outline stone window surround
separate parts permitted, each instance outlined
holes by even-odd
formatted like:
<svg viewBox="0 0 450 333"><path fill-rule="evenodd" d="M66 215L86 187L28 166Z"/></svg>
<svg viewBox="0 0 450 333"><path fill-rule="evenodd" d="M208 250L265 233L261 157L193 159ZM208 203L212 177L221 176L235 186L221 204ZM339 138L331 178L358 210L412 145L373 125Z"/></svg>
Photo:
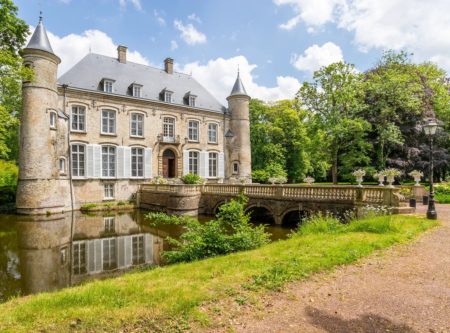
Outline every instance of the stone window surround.
<svg viewBox="0 0 450 333"><path fill-rule="evenodd" d="M207 125L207 143L209 144L213 144L217 145L219 142L219 123L214 121L208 121L206 125ZM210 138L210 125L215 125L215 136L216 140L215 141L211 141Z"/></svg>
<svg viewBox="0 0 450 333"><path fill-rule="evenodd" d="M49 115L49 123L50 129L55 130L57 129L57 117L58 119L57 112L54 110L50 110L48 111Z"/></svg>
<svg viewBox="0 0 450 333"><path fill-rule="evenodd" d="M101 135L112 136L117 136L117 117L118 111L114 109L106 107L100 109L100 133ZM114 112L114 133L106 132L103 131L103 112L105 111Z"/></svg>
<svg viewBox="0 0 450 333"><path fill-rule="evenodd" d="M82 146L84 147L83 158L83 162L84 166L83 171L83 175L79 175L79 171L78 173L77 171L78 175L74 175L73 166L74 160L73 155L71 155L71 164L73 164L69 166L71 169L72 178L75 179L84 179L86 178L87 164L86 166L87 158L87 144L83 142L79 142L78 141L74 142L70 142L70 154L72 154L73 154L73 146ZM79 170L80 169L79 164L79 159L78 157L78 161L77 170ZM79 154L81 153L77 152L79 156Z"/></svg>
<svg viewBox="0 0 450 333"><path fill-rule="evenodd" d="M89 109L85 106L87 105L79 105L82 103L71 103L70 108L70 130L71 132L80 133L87 133L87 114L86 110ZM73 129L72 125L73 123L73 108L83 108L84 110L84 128L83 130Z"/></svg>
<svg viewBox="0 0 450 333"><path fill-rule="evenodd" d="M135 146L130 146L131 150L130 159L130 179L144 179L145 173L145 147L139 146L133 145ZM141 152L140 156L142 158L142 176L136 175L138 176L133 176L133 149L139 149ZM135 156L138 157L139 157L139 156ZM138 171L137 169L136 172Z"/></svg>
<svg viewBox="0 0 450 333"><path fill-rule="evenodd" d="M145 138L145 121L146 115L144 112L140 111L131 111L130 113L129 111L130 127L130 137L134 138L138 138L142 139ZM132 124L133 120L132 118L134 114L137 114L142 116L142 135L136 135L132 134ZM117 132L117 127L116 130Z"/></svg>
<svg viewBox="0 0 450 333"><path fill-rule="evenodd" d="M208 179L217 179L219 176L219 153L221 152L214 150L209 150L207 151L208 165ZM212 154L215 154L215 175L211 176L211 164L210 164L212 160L211 157Z"/></svg>
<svg viewBox="0 0 450 333"><path fill-rule="evenodd" d="M103 198L103 200L114 200L115 196L115 184L110 182L106 182L102 184L103 186L104 193Z"/></svg>
<svg viewBox="0 0 450 333"><path fill-rule="evenodd" d="M187 119L187 137L189 142L193 142L196 143L200 142L200 135L201 135L200 131L200 127L201 121L197 119ZM197 139L191 139L189 134L190 128L190 123L193 122L197 123Z"/></svg>
<svg viewBox="0 0 450 333"><path fill-rule="evenodd" d="M186 152L188 153L188 157L189 173L191 173L199 175L200 173L200 165L201 161L200 156L201 151L197 149L190 149ZM191 158L194 159L194 157L191 157L191 153L196 153L196 172L191 172L194 170L191 170Z"/></svg>
<svg viewBox="0 0 450 333"><path fill-rule="evenodd" d="M59 160L59 171L60 175L66 175L67 173L67 161L66 157L62 156L60 156L58 162Z"/></svg>

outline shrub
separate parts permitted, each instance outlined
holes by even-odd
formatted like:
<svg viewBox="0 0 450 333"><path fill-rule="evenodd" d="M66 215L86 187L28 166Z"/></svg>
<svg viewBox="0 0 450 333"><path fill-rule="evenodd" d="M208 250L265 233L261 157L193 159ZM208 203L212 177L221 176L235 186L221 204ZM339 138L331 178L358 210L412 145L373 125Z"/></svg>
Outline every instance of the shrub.
<svg viewBox="0 0 450 333"><path fill-rule="evenodd" d="M266 170L256 170L252 172L252 178L253 182L260 183L267 183L268 180L270 176Z"/></svg>
<svg viewBox="0 0 450 333"><path fill-rule="evenodd" d="M336 233L342 231L343 224L335 217L329 214L324 214L320 212L308 218L301 224L299 228L296 232L296 234L302 235L322 233Z"/></svg>
<svg viewBox="0 0 450 333"><path fill-rule="evenodd" d="M14 187L17 185L18 173L18 169L17 165L13 162L9 161L0 160L0 187L10 187L10 186Z"/></svg>
<svg viewBox="0 0 450 333"><path fill-rule="evenodd" d="M81 210L89 210L97 207L98 205L94 203L86 203L88 204L84 204L81 206Z"/></svg>
<svg viewBox="0 0 450 333"><path fill-rule="evenodd" d="M127 203L123 201L119 201L117 204L117 206L123 206L127 205Z"/></svg>
<svg viewBox="0 0 450 333"><path fill-rule="evenodd" d="M263 225L254 226L250 223L248 214L243 213L248 198L241 196L221 206L215 219L204 224L193 218L185 216L172 216L162 213L151 213L147 214L146 218L152 221L152 225L163 224L175 224L182 225L186 231L180 236L180 240L169 237L165 238L174 248L174 250L163 252L163 257L168 263L183 262L187 262L229 253L257 248L269 242L269 234L266 233Z"/></svg>
<svg viewBox="0 0 450 333"><path fill-rule="evenodd" d="M196 174L189 173L180 178L186 184L201 184L202 182L202 180L200 176Z"/></svg>

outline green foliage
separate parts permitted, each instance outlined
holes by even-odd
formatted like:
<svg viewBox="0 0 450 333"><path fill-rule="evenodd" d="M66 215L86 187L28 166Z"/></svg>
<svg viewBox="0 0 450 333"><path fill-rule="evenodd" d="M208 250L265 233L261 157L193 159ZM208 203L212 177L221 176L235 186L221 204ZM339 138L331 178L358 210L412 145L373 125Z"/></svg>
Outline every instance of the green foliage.
<svg viewBox="0 0 450 333"><path fill-rule="evenodd" d="M262 170L256 170L252 172L252 178L253 182L260 183L270 183L271 178L272 179L276 179L280 180L283 179L285 180L287 176L287 172L285 170L281 165L277 163L272 162L267 164L265 168ZM286 182L287 181L283 181L282 183Z"/></svg>
<svg viewBox="0 0 450 333"><path fill-rule="evenodd" d="M14 162L0 160L0 205L4 204L15 203L15 196L17 187L18 173L18 168Z"/></svg>
<svg viewBox="0 0 450 333"><path fill-rule="evenodd" d="M185 216L172 216L162 213L149 213L146 217L151 221L153 225L162 224L174 224L181 225L185 228L185 232L181 235L180 240L168 237L168 242L176 248L173 250L163 252L163 256L169 263L194 261L209 257L240 251L253 249L268 243L269 239L269 235L264 231L264 226L253 226L249 221L249 216L243 212L247 201L245 197L242 196L221 206L215 219L204 224L193 218Z"/></svg>
<svg viewBox="0 0 450 333"><path fill-rule="evenodd" d="M446 183L442 183L435 185L434 189L435 197L438 202L442 204L449 204L450 202L450 183L448 182Z"/></svg>
<svg viewBox="0 0 450 333"><path fill-rule="evenodd" d="M94 208L98 207L98 204L92 203L89 203L81 205L81 210L90 210Z"/></svg>
<svg viewBox="0 0 450 333"><path fill-rule="evenodd" d="M265 170L254 170L252 173L252 181L255 183L267 183L270 176L268 172Z"/></svg>
<svg viewBox="0 0 450 333"><path fill-rule="evenodd" d="M202 180L200 176L196 174L190 173L187 174L180 178L186 184L201 184L202 182Z"/></svg>

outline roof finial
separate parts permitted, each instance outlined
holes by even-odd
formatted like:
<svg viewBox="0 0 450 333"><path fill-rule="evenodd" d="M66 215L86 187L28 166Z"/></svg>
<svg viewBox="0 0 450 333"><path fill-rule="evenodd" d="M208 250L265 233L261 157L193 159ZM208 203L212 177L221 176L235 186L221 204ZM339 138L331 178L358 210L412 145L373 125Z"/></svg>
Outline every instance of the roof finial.
<svg viewBox="0 0 450 333"><path fill-rule="evenodd" d="M237 71L238 77L240 74L240 66L238 63L238 67Z"/></svg>
<svg viewBox="0 0 450 333"><path fill-rule="evenodd" d="M39 23L41 23L43 19L42 13L43 15L42 10L41 10L39 14L40 14L39 17Z"/></svg>

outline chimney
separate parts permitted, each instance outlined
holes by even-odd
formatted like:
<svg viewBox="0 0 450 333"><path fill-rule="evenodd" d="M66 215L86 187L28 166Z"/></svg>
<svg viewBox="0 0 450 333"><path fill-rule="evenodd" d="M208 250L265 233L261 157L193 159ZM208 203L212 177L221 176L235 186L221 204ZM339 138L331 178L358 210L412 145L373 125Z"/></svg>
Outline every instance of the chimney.
<svg viewBox="0 0 450 333"><path fill-rule="evenodd" d="M166 58L164 61L165 67L165 71L169 74L173 74L173 59L171 58Z"/></svg>
<svg viewBox="0 0 450 333"><path fill-rule="evenodd" d="M119 62L124 64L126 63L126 59L127 47L125 46L119 45L117 49L118 53L118 60Z"/></svg>

